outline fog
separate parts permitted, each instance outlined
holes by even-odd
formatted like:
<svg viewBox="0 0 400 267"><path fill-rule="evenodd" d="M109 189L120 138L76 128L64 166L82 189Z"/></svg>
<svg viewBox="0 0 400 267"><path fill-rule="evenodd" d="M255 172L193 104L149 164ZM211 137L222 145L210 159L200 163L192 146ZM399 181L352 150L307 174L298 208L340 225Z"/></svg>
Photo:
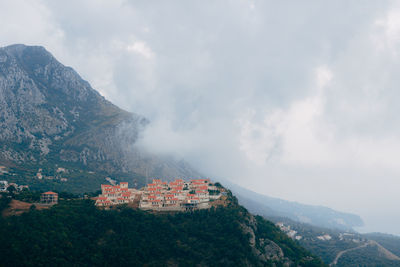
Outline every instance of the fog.
<svg viewBox="0 0 400 267"><path fill-rule="evenodd" d="M325 205L338 210L359 214L367 224L363 231L377 231L400 234L399 194L400 182L400 107L399 103L400 7L395 1L334 2L312 1L251 1L247 0L225 1L70 1L12 0L0 2L0 46L16 43L43 45L63 63L72 67L97 90L108 99L122 108L146 116L151 122L139 144L158 154L170 154L186 160L203 173L215 179L224 178L259 193L309 204Z"/></svg>

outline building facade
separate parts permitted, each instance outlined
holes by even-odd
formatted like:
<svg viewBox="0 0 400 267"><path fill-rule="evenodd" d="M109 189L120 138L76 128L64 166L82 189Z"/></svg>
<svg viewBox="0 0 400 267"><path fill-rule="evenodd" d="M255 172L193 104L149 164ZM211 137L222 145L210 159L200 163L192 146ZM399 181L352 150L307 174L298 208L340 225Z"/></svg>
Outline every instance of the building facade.
<svg viewBox="0 0 400 267"><path fill-rule="evenodd" d="M53 204L57 204L58 202L58 194L54 192L49 191L41 194L41 203L46 204L52 205Z"/></svg>
<svg viewBox="0 0 400 267"><path fill-rule="evenodd" d="M209 179L202 179L192 180L188 182L180 179L167 183L155 178L152 183L147 185L143 190L142 196L140 201L139 208L146 210L169 211L188 211L196 209L205 209L210 207L210 194L209 187L215 188L214 184L211 183ZM219 196L213 194L212 198L216 200Z"/></svg>
<svg viewBox="0 0 400 267"><path fill-rule="evenodd" d="M102 193L97 197L95 206L109 206L121 204L125 204L130 203L134 201L136 197L140 195L140 192L137 190L132 188L128 188L128 183L126 182L122 182L118 185L101 185L101 187Z"/></svg>

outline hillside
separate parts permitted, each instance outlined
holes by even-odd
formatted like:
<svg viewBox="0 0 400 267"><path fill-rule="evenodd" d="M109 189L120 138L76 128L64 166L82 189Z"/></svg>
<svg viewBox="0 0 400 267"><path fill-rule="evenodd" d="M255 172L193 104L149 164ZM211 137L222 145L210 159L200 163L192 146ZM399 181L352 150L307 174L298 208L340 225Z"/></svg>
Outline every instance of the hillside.
<svg viewBox="0 0 400 267"><path fill-rule="evenodd" d="M399 237L377 233L371 234L360 234L354 231L347 231L318 227L303 223L296 222L287 218L277 217L270 217L271 220L280 224L282 229L289 235L298 240L301 245L313 253L321 258L324 262L329 263L333 266L400 266L400 253L399 249L400 241Z"/></svg>
<svg viewBox="0 0 400 267"><path fill-rule="evenodd" d="M138 149L135 144L140 131L150 122L142 116L124 111L105 99L85 81L71 68L59 63L45 48L37 46L12 45L0 49L0 164L8 168L8 174L4 175L6 180L23 184L28 184L35 189L50 189L59 190L63 188L73 192L94 191L107 176L120 177L134 184L143 185L146 177L195 177L200 175L184 162L180 162L168 157L159 157ZM59 167L65 170L61 173L57 171Z"/></svg>
<svg viewBox="0 0 400 267"><path fill-rule="evenodd" d="M2 258L1 266L35 266L46 265L50 262L55 266L171 266L274 266L324 266L320 261L289 238L271 223L258 216L254 217L238 204L232 196L231 204L226 207L220 207L188 213L155 214L121 206L111 210L96 209L91 200L73 200L65 201L47 210L32 210L21 215L0 219L0 255L8 255Z"/></svg>

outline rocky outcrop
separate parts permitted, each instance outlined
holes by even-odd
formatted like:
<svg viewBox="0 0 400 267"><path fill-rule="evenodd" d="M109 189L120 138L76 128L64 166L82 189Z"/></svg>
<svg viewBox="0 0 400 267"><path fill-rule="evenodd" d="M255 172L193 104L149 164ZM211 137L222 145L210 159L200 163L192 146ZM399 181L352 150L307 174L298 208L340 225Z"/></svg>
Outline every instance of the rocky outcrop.
<svg viewBox="0 0 400 267"><path fill-rule="evenodd" d="M135 173L143 176L186 177L199 175L186 164L176 161L171 158L161 158L138 149L135 145L140 131L149 123L147 119L139 115L124 111L105 99L85 81L71 68L59 63L45 48L37 46L13 45L0 49L0 163L10 162L18 165L35 164L39 166L43 163L51 161L55 163L62 162L78 164L83 168L108 171L110 173Z"/></svg>
<svg viewBox="0 0 400 267"><path fill-rule="evenodd" d="M241 227L244 233L249 236L249 242L252 249L254 255L262 262L266 264L269 263L279 262L285 266L291 266L292 264L289 258L285 257L282 249L276 243L271 240L265 238L261 238L256 235L257 229L257 222L254 216L249 213L246 218L245 223L241 223Z"/></svg>

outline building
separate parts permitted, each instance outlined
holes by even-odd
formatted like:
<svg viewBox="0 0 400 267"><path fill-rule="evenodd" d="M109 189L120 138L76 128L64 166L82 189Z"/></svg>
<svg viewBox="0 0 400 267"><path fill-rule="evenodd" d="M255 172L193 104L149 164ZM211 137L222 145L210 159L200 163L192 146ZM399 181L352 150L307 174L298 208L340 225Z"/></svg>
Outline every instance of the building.
<svg viewBox="0 0 400 267"><path fill-rule="evenodd" d="M197 209L204 209L210 207L210 187L214 189L215 185L211 183L209 179L204 179L192 180L188 182L180 179L167 183L155 178L152 182L142 189L143 192L140 201L139 208L146 210L169 211L189 211ZM214 192L213 199L217 199L221 196L218 190L218 194Z"/></svg>
<svg viewBox="0 0 400 267"><path fill-rule="evenodd" d="M46 204L57 204L58 202L58 194L54 192L49 191L41 194L41 203Z"/></svg>
<svg viewBox="0 0 400 267"><path fill-rule="evenodd" d="M0 181L0 192L6 192L8 187L8 182L6 181Z"/></svg>
<svg viewBox="0 0 400 267"><path fill-rule="evenodd" d="M121 204L125 204L133 202L140 193L138 190L132 188L128 188L128 183L126 182L122 182L118 185L101 185L101 187L102 193L97 197L95 205L98 206L109 206Z"/></svg>
<svg viewBox="0 0 400 267"><path fill-rule="evenodd" d="M0 174L3 174L8 173L5 166L0 166Z"/></svg>

